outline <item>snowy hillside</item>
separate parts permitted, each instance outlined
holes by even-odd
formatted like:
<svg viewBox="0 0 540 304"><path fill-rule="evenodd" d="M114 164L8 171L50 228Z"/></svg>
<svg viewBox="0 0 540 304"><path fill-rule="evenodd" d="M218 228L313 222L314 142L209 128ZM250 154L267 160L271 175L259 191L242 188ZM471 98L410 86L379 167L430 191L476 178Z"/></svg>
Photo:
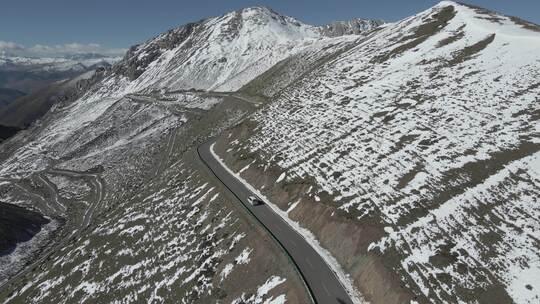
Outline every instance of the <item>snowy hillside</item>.
<svg viewBox="0 0 540 304"><path fill-rule="evenodd" d="M536 303L540 296L540 254L538 243L540 228L540 143L538 132L540 81L540 27L516 18L504 16L483 9L445 1L431 9L396 23L388 25L346 50L340 52L274 96L278 99L220 139L220 151L234 168L243 168L244 175L256 185L268 190L291 218L310 228L350 271L362 293L379 301L386 289L377 288L373 264L382 267L376 274L387 287L393 284L392 272L397 274L396 288L387 292L401 297L403 284L423 299L435 302L491 302L495 299L505 302ZM341 233L352 230L359 232L358 237L346 238ZM281 191L272 186L278 179Z"/></svg>
<svg viewBox="0 0 540 304"><path fill-rule="evenodd" d="M157 99L169 94L174 97L174 92L192 88L208 90L234 91L284 58L302 50L309 50L313 53L332 45L338 45L359 39L362 35L353 35L349 37L328 38L323 35L321 28L302 23L291 17L281 15L265 7L254 7L232 12L222 16L207 19L171 30L129 50L123 59L102 75L102 71L83 86L86 91L84 95L77 99L66 98L55 104L45 119L47 123L35 129L40 132L39 143L31 149L26 149L22 156L30 156L50 160L42 162L35 159L30 162L21 161L19 156L9 159L1 169L0 173L13 174L19 171L27 174L41 170L58 156L51 153L57 144L65 145L69 138L91 140L93 136L82 136L83 130L94 133L103 126L103 122L95 120L111 113L116 105L132 100L131 94L154 94L158 88L167 93ZM11 58L3 65L8 66L15 64L32 66L38 64L67 64L76 59L45 59ZM199 97L186 102L171 104L175 106L198 107L193 104L199 104L205 110L208 105L215 105L216 101L208 102L212 98L204 97L202 103ZM80 149L79 145L85 143L67 144L67 150L59 149L58 154L65 155L66 151ZM83 74L69 83L78 86L77 80L81 80L87 74ZM94 125L93 131L88 131L88 125ZM158 132L157 126L153 126L152 132ZM49 156L44 158L45 150ZM99 60L93 58L83 60Z"/></svg>

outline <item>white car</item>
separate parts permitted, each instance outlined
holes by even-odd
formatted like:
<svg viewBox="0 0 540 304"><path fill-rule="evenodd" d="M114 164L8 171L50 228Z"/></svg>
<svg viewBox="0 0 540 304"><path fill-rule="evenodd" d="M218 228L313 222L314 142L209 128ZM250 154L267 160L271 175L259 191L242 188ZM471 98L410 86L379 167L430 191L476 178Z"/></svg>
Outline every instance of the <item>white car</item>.
<svg viewBox="0 0 540 304"><path fill-rule="evenodd" d="M264 203L261 199L256 196L250 196L248 197L248 201L252 206L256 206L264 204Z"/></svg>

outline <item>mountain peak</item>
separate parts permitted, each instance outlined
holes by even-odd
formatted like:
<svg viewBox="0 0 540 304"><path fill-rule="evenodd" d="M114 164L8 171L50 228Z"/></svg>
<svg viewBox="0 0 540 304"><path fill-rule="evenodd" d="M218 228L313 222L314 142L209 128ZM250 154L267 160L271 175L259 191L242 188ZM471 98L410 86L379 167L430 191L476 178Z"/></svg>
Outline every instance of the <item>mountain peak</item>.
<svg viewBox="0 0 540 304"><path fill-rule="evenodd" d="M461 4L454 1L449 1L445 0L440 2L435 6L448 6L461 5Z"/></svg>
<svg viewBox="0 0 540 304"><path fill-rule="evenodd" d="M366 32L380 25L381 21L376 21L356 19L351 21L338 23L323 27L306 24L292 17L283 15L266 6L254 6L241 9L216 17L206 19L171 30L143 44L131 48L126 55L124 61L115 66L114 73L126 76L131 81L142 75L152 63L158 62L162 65L176 66L178 62L186 64L185 71L193 69L202 76L211 73L215 79L204 76L204 79L197 82L191 81L170 80L175 89L195 87L200 89L237 88L245 83L237 78L234 74L245 69L253 70L253 75L257 75L270 66L313 42L322 38L356 34ZM204 62L210 65L206 70L198 70L203 67L192 65L194 61ZM156 84L156 74L148 74L151 79L144 78L146 84ZM225 82L234 79L235 85L224 86ZM206 58L219 58L218 62L208 62ZM168 67L153 67L161 73ZM236 62L236 66L229 66L229 62ZM184 53L190 48L190 53ZM256 66L253 62L259 62ZM164 54L168 55L160 58ZM260 62L265 62L264 66Z"/></svg>
<svg viewBox="0 0 540 304"><path fill-rule="evenodd" d="M287 26L291 25L296 27L309 26L292 17L280 13L267 6L253 6L251 7L246 7L224 15L221 18L234 20L239 26L246 24L248 26L256 27L272 25L280 27L281 26Z"/></svg>
<svg viewBox="0 0 540 304"><path fill-rule="evenodd" d="M237 10L237 12L248 13L253 12L257 13L270 14L275 14L282 15L278 13L271 8L263 5L255 5L257 6L253 6L247 7Z"/></svg>

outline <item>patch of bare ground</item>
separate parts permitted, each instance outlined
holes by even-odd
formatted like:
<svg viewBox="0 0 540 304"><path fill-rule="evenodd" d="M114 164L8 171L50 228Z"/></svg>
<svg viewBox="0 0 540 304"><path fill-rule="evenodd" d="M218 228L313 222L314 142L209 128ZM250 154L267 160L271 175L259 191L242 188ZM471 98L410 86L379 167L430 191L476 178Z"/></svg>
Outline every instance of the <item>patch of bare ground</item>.
<svg viewBox="0 0 540 304"><path fill-rule="evenodd" d="M401 189L407 186L416 176L419 173L425 168L422 164L419 164L414 168L402 176L399 180L397 186L398 189Z"/></svg>
<svg viewBox="0 0 540 304"><path fill-rule="evenodd" d="M437 44L437 48L440 48L453 43L463 38L465 34L463 30L463 29L465 26L465 24L464 24L453 33L453 35L443 39Z"/></svg>
<svg viewBox="0 0 540 304"><path fill-rule="evenodd" d="M473 58L473 56L479 53L483 50L490 44L495 40L495 34L492 34L484 39L470 46L468 46L463 49L455 54L454 58L448 62L448 66L453 66L464 62Z"/></svg>
<svg viewBox="0 0 540 304"><path fill-rule="evenodd" d="M402 38L398 43L409 41L404 43L385 54L371 58L371 63L383 63L392 58L398 56L406 51L414 48L445 27L451 19L453 19L456 14L455 8L452 6L448 6L443 8L438 12L434 14L421 25L416 28L413 34Z"/></svg>
<svg viewBox="0 0 540 304"><path fill-rule="evenodd" d="M514 97L520 97L525 94L540 87L540 82L538 82L533 84L532 84L528 87L523 89L516 92L515 91Z"/></svg>

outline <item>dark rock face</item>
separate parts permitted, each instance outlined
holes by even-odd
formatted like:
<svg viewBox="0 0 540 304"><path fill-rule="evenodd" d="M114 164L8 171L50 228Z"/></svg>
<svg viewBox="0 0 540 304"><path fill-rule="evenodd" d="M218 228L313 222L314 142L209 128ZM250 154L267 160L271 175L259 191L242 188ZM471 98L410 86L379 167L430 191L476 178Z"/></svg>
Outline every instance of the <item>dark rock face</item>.
<svg viewBox="0 0 540 304"><path fill-rule="evenodd" d="M16 128L17 127L12 127L0 125L0 143L5 140L15 135L20 129Z"/></svg>
<svg viewBox="0 0 540 304"><path fill-rule="evenodd" d="M385 22L381 20L372 20L354 19L349 21L337 21L321 27L321 31L325 36L332 37L336 37L346 35L357 35L366 33L378 27Z"/></svg>
<svg viewBox="0 0 540 304"><path fill-rule="evenodd" d="M113 74L122 75L127 77L131 80L135 80L145 71L146 67L160 56L163 51L175 48L180 44L187 40L192 34L199 23L189 23L184 26L167 31L167 32L144 44L132 46L128 51L122 61L113 66Z"/></svg>
<svg viewBox="0 0 540 304"><path fill-rule="evenodd" d="M25 242L29 240L40 231L43 226L50 222L50 221L37 213L17 206L1 202L0 203L0 256L8 254L13 251L18 243Z"/></svg>

